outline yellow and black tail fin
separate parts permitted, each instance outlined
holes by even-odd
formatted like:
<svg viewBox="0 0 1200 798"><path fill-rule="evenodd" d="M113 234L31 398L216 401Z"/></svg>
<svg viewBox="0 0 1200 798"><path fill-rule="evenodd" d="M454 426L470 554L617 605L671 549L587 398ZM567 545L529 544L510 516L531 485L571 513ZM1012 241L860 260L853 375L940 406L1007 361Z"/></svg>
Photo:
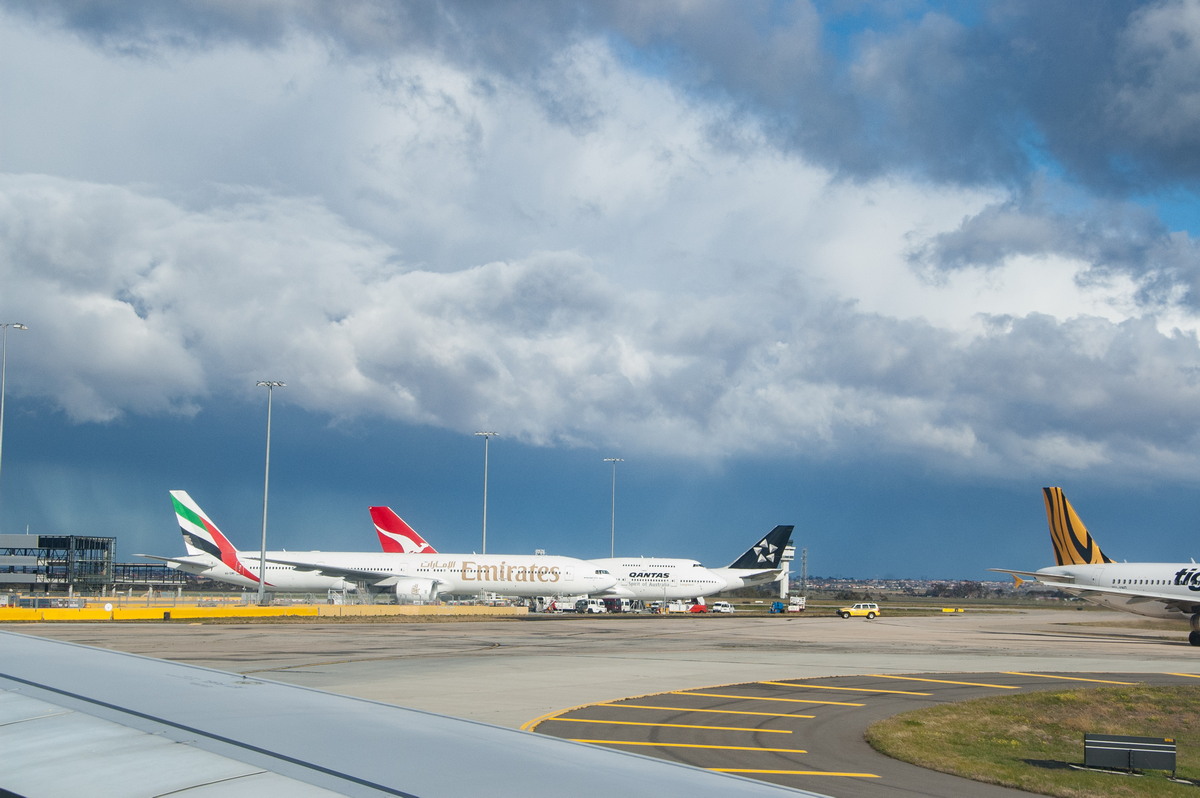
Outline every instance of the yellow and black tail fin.
<svg viewBox="0 0 1200 798"><path fill-rule="evenodd" d="M1106 563L1112 562L1101 550L1065 496L1061 487L1045 487L1043 490L1050 533L1057 565L1072 565Z"/></svg>

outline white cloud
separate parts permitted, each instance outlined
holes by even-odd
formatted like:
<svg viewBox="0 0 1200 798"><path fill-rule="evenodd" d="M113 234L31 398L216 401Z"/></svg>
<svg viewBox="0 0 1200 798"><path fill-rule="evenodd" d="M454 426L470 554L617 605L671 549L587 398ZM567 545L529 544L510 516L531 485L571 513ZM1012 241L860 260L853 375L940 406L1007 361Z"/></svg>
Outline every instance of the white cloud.
<svg viewBox="0 0 1200 798"><path fill-rule="evenodd" d="M225 394L251 394L255 379L284 379L289 400L334 417L386 416L462 430L490 424L530 442L606 445L712 459L788 451L867 458L877 451L991 469L1069 455L1088 465L1149 456L1164 435L1121 420L1119 409L1183 386L1196 358L1194 340L1138 324L1137 284L1117 271L1083 284L1076 278L1094 265L1053 251L1024 251L929 278L910 263L910 252L1007 199L1004 189L950 189L907 177L849 182L771 145L757 119L625 67L598 39L573 42L537 80L522 82L418 54L336 60L309 38L261 53L243 45L166 54L157 60L104 57L61 35L28 29L0 40L17 46L27 82L9 112L71 131L55 149L27 130L3 145L11 172L0 177L0 267L7 309L40 331L21 343L37 355L16 389L52 399L75 420L104 421L126 413L187 413ZM107 101L43 107L45 95L80 100L95 92ZM1054 386L1073 377L1082 387L1066 396ZM1133 443L1100 443L1116 428ZM1046 415L1068 430L1046 430Z"/></svg>

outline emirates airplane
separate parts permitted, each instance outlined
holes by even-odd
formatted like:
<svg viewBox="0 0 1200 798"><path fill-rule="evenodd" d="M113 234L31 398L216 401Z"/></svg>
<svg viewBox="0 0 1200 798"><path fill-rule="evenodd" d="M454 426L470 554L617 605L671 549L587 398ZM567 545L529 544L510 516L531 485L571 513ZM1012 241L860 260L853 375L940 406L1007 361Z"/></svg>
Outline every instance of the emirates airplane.
<svg viewBox="0 0 1200 798"><path fill-rule="evenodd" d="M1152 617L1190 621L1189 644L1200 647L1200 565L1193 560L1187 563L1116 563L1104 554L1059 487L1044 487L1043 491L1052 544L1057 564L1034 571L994 568L989 570L1011 574L1018 585L1027 577L1103 606Z"/></svg>
<svg viewBox="0 0 1200 798"><path fill-rule="evenodd" d="M781 525L774 528L729 565L722 568L709 568L692 559L635 557L596 559L586 561L616 578L616 584L594 595L598 597L633 598L651 601L660 600L699 599L722 591L774 581L780 578L782 557L794 529L794 525ZM399 553L416 549L433 553L434 548L388 507L372 507L370 511L382 548L386 552Z"/></svg>
<svg viewBox="0 0 1200 798"><path fill-rule="evenodd" d="M591 563L570 557L538 555L348 552L267 552L265 566L260 574L260 553L239 552L184 490L170 492L188 555L184 557L141 556L166 562L171 567L232 584L258 588L260 577L271 591L315 591L357 589L360 585L372 593L393 592L399 600L431 600L442 594L471 594L485 591L505 596L575 595L603 591L616 584L616 579ZM427 547L418 535L409 545Z"/></svg>

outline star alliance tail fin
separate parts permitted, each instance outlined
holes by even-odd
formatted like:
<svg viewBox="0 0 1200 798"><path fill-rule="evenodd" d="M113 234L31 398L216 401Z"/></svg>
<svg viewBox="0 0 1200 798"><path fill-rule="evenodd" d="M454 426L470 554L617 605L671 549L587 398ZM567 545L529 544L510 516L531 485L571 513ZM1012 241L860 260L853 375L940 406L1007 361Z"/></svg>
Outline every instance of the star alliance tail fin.
<svg viewBox="0 0 1200 798"><path fill-rule="evenodd" d="M734 569L749 569L758 570L779 568L786 547L794 529L794 525L778 525L727 567Z"/></svg>

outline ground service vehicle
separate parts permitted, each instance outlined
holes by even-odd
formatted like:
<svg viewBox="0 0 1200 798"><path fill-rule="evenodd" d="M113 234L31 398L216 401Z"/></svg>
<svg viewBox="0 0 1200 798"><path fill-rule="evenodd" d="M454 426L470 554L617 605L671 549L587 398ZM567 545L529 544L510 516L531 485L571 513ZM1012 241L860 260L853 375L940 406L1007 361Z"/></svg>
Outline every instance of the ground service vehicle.
<svg viewBox="0 0 1200 798"><path fill-rule="evenodd" d="M729 602L723 601L712 602L710 606L710 612L717 613L730 613L734 612L734 607Z"/></svg>
<svg viewBox="0 0 1200 798"><path fill-rule="evenodd" d="M874 619L880 612L877 603L857 603L850 607L844 607L839 609L838 613L842 618L859 617L865 617L868 619Z"/></svg>
<svg viewBox="0 0 1200 798"><path fill-rule="evenodd" d="M582 614L608 613L608 609L602 599L586 598L577 601L575 605L575 612Z"/></svg>

